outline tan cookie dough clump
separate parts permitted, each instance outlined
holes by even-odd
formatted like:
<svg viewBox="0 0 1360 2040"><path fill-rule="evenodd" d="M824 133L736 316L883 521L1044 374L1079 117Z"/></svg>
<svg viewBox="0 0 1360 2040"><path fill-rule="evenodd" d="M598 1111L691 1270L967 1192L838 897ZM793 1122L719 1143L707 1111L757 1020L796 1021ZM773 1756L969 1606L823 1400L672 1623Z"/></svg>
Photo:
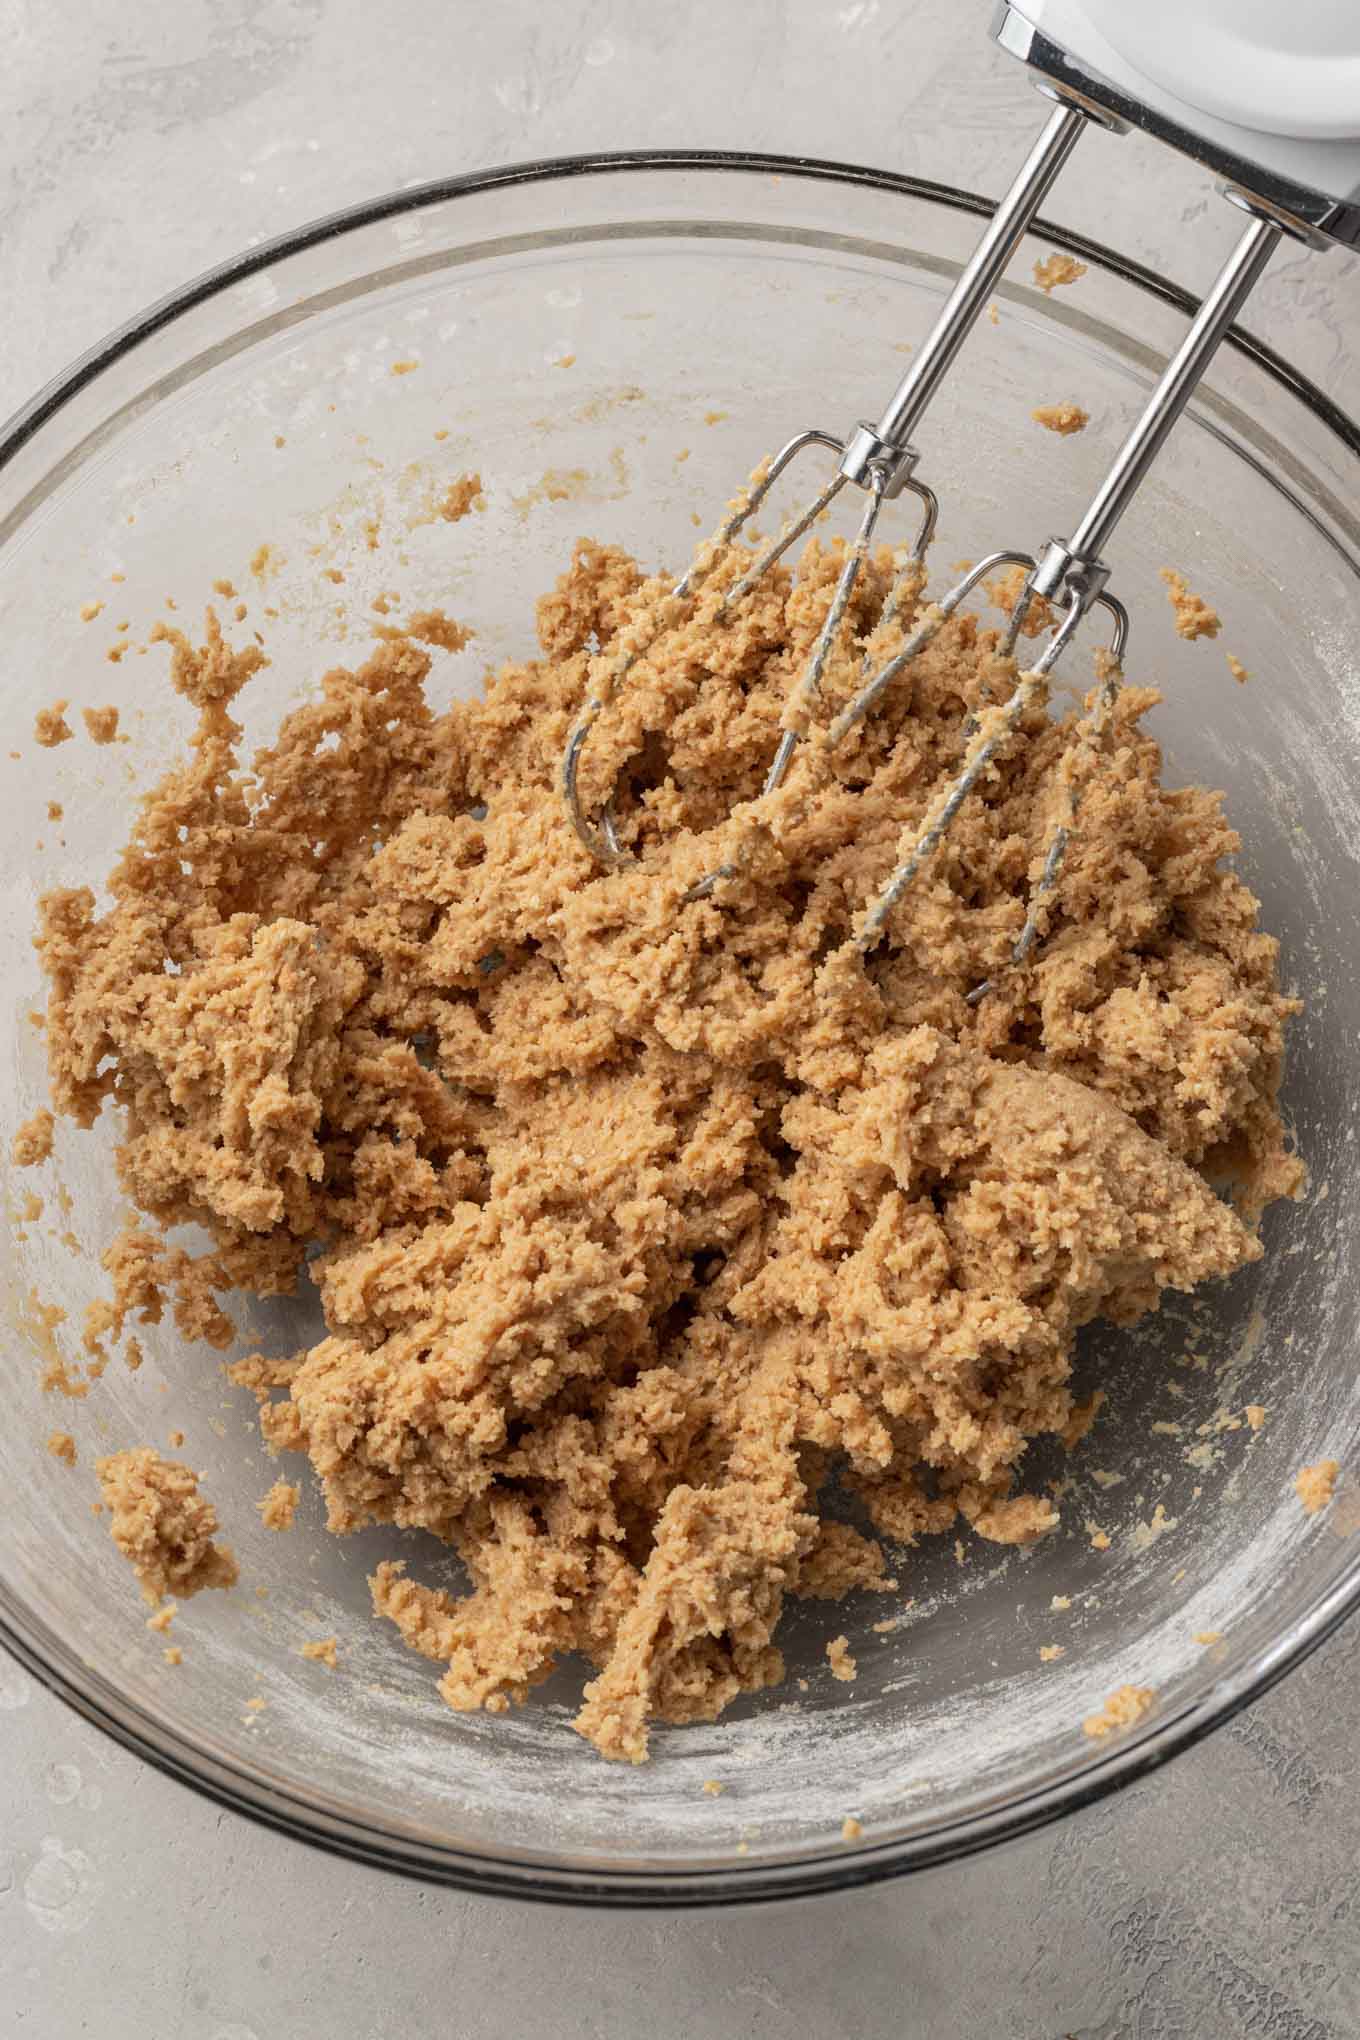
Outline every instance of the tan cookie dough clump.
<svg viewBox="0 0 1360 2040"><path fill-rule="evenodd" d="M779 796L753 810L790 686L822 621L839 557L814 544L795 578L781 570L728 622L701 609L640 661L593 736L583 769L592 808L614 788L619 832L641 863L601 872L574 837L555 785L563 739L611 642L660 592L621 551L585 542L539 610L540 655L502 668L481 700L430 709L428 651L394 635L356 670L334 669L246 767L234 708L263 654L170 633L173 683L200 715L192 749L141 805L102 909L84 888L49 894L42 907L53 1103L87 1126L108 1100L123 1113L120 1182L146 1221L112 1243L102 1338L173 1308L181 1334L228 1344L232 1291L272 1297L314 1280L329 1329L309 1351L239 1364L272 1447L308 1455L337 1535L381 1523L428 1532L467 1569L459 1591L425 1585L418 1550L374 1573L374 1608L436 1665L450 1707L506 1710L573 1653L590 1667L577 1726L606 1756L641 1760L652 1723L699 1721L783 1677L779 1620L790 1595L830 1600L887 1582L885 1550L964 1524L1003 1544L1047 1535L1058 1506L1023 1479L1028 1441L1081 1430L1068 1379L1075 1334L1097 1315L1123 1324L1256 1258L1255 1215L1299 1180L1275 1111L1287 1001L1216 794L1163 787L1145 687L1121 694L1033 957L1009 963L1063 801L1071 727L1034 708L864 962L844 942L957 760L963 726L1015 683L997 629L958 615L835 758L805 743ZM120 1455L106 1481L116 1527L152 1591L210 1583L212 1512L154 1455ZM848 699L868 640L886 657L911 619L880 620L891 562L867 564L817 714ZM730 858L739 873L708 900L684 902L695 878ZM185 1222L207 1229L212 1248L191 1257L163 1236ZM860 1513L854 1525L822 1515L831 1476ZM716 568L713 595L742 569L738 554Z"/></svg>
<svg viewBox="0 0 1360 2040"><path fill-rule="evenodd" d="M215 1509L198 1494L198 1477L190 1468L161 1458L149 1447L103 1457L95 1463L102 1496L110 1515L109 1530L116 1545L132 1566L146 1600L154 1605L171 1593L185 1599L207 1588L226 1588L235 1585L239 1574L231 1552L212 1542L219 1525Z"/></svg>

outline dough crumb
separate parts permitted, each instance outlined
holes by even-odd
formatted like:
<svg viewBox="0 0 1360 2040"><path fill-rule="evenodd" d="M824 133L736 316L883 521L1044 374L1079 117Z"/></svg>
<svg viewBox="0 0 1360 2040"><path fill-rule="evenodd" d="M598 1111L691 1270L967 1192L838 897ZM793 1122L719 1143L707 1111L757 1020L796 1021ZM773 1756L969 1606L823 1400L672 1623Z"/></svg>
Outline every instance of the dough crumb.
<svg viewBox="0 0 1360 2040"><path fill-rule="evenodd" d="M1070 1597L1055 1595L1050 1599L1050 1612L1063 1612L1069 1610L1072 1604Z"/></svg>
<svg viewBox="0 0 1360 2040"><path fill-rule="evenodd" d="M178 1449L182 1447L185 1441L185 1435L182 1430L174 1429L168 1435L168 1442L172 1449Z"/></svg>
<svg viewBox="0 0 1360 2040"><path fill-rule="evenodd" d="M1311 1516L1320 1512L1332 1501L1336 1482L1340 1469L1337 1460L1326 1459L1300 1469L1295 1480L1296 1491L1306 1513Z"/></svg>
<svg viewBox="0 0 1360 2040"><path fill-rule="evenodd" d="M1186 640L1216 637L1221 629L1221 619L1215 611L1202 597L1190 590L1185 577L1173 568L1161 568L1160 577L1167 586L1169 599L1174 615L1174 625L1177 635Z"/></svg>
<svg viewBox="0 0 1360 2040"><path fill-rule="evenodd" d="M1250 1429L1254 1432L1259 1432L1266 1422L1267 1410L1263 1405L1253 1403L1245 1406L1243 1413Z"/></svg>
<svg viewBox="0 0 1360 2040"><path fill-rule="evenodd" d="M11 1152L12 1163L17 1167L35 1166L49 1159L53 1151L54 1117L50 1110L44 1108L36 1112L15 1132Z"/></svg>
<svg viewBox="0 0 1360 2040"><path fill-rule="evenodd" d="M708 1779L703 1782L702 1787L703 1794L713 1797L719 1796L724 1792L725 1788L722 1782L714 1779Z"/></svg>
<svg viewBox="0 0 1360 2040"><path fill-rule="evenodd" d="M1109 1696L1100 1712L1084 1718L1082 1725L1084 1733L1095 1740L1130 1729L1152 1709L1156 1698L1155 1689L1126 1684Z"/></svg>
<svg viewBox="0 0 1360 2040"><path fill-rule="evenodd" d="M1092 1549L1103 1552L1111 1549L1111 1540L1109 1536L1103 1529L1088 1524L1089 1540Z"/></svg>
<svg viewBox="0 0 1360 2040"><path fill-rule="evenodd" d="M569 368L576 363L576 353L570 352L557 357L553 365L562 368Z"/></svg>
<svg viewBox="0 0 1360 2040"><path fill-rule="evenodd" d="M1074 402L1066 401L1033 409L1031 413L1032 420L1052 432L1061 436L1068 436L1083 431L1089 422L1089 413Z"/></svg>
<svg viewBox="0 0 1360 2040"><path fill-rule="evenodd" d="M459 476L449 488L439 507L439 515L444 521L457 522L473 510L482 511L485 507L482 478L479 472L468 472Z"/></svg>
<svg viewBox="0 0 1360 2040"><path fill-rule="evenodd" d="M180 1666L183 1661L183 1653L181 1647L177 1645L171 1645L164 1648L162 1654L165 1663L170 1666Z"/></svg>
<svg viewBox="0 0 1360 2040"><path fill-rule="evenodd" d="M842 1841L849 1842L856 1841L862 1837L863 1829L861 1821L853 1815L845 1815L840 1829Z"/></svg>
<svg viewBox="0 0 1360 2040"><path fill-rule="evenodd" d="M272 1531L280 1532L289 1530L293 1527L300 1498L300 1487L281 1478L275 1482L256 1506L265 1527Z"/></svg>
<svg viewBox="0 0 1360 2040"><path fill-rule="evenodd" d="M1033 270L1034 281L1044 293L1050 295L1055 288L1071 284L1087 273L1087 265L1065 253L1054 251L1044 258L1035 262Z"/></svg>
<svg viewBox="0 0 1360 2040"><path fill-rule="evenodd" d="M46 810L48 819L53 822L60 822L64 817L64 809L61 802L54 800L48 800Z"/></svg>
<svg viewBox="0 0 1360 2040"><path fill-rule="evenodd" d="M1000 322L1000 310L998 302L994 299L989 302L987 309L987 316L992 326L998 326Z"/></svg>
<svg viewBox="0 0 1360 2040"><path fill-rule="evenodd" d="M1065 1656L1066 1651L1064 1646L1054 1644L1040 1647L1039 1652L1040 1661L1046 1663L1055 1662Z"/></svg>
<svg viewBox="0 0 1360 2040"><path fill-rule="evenodd" d="M1210 1647L1217 1644L1223 1640L1223 1633L1215 1630L1206 1630L1195 1633L1193 1640L1196 1644L1206 1647Z"/></svg>
<svg viewBox="0 0 1360 2040"><path fill-rule="evenodd" d="M164 1634L169 1630L178 1611L177 1603L172 1600L164 1602L147 1620L146 1627Z"/></svg>
<svg viewBox="0 0 1360 2040"><path fill-rule="evenodd" d="M704 414L703 419L704 425L711 426L727 420L729 413L724 410L709 409Z"/></svg>
<svg viewBox="0 0 1360 2040"><path fill-rule="evenodd" d="M308 1642L301 1646L300 1655L306 1659L321 1663L333 1670L337 1668L337 1656L338 1640L335 1635L326 1638Z"/></svg>
<svg viewBox="0 0 1360 2040"><path fill-rule="evenodd" d="M94 600L83 603L79 610L80 621L87 622L94 620L102 611L105 605L101 600Z"/></svg>
<svg viewBox="0 0 1360 2040"><path fill-rule="evenodd" d="M25 1192L21 1209L21 1217L24 1223L34 1223L41 1219L45 1207L43 1198L31 1190Z"/></svg>
<svg viewBox="0 0 1360 2040"><path fill-rule="evenodd" d="M413 358L403 358L392 362L390 366L390 373L394 376L403 376L414 372L420 365L418 360Z"/></svg>
<svg viewBox="0 0 1360 2040"><path fill-rule="evenodd" d="M77 1461L77 1451L74 1437L69 1433L57 1430L50 1434L47 1441L47 1449L50 1454L65 1463L74 1466Z"/></svg>
<svg viewBox="0 0 1360 2040"><path fill-rule="evenodd" d="M1139 1552L1146 1550L1178 1526L1179 1519L1168 1516L1163 1505L1159 1502L1154 1507L1151 1518L1134 1525L1129 1538L1132 1549Z"/></svg>
<svg viewBox="0 0 1360 2040"><path fill-rule="evenodd" d="M1230 652L1225 655L1229 670L1234 680L1243 685L1249 678L1249 671L1239 658Z"/></svg>
<svg viewBox="0 0 1360 2040"><path fill-rule="evenodd" d="M857 1663L850 1651L847 1637L841 1634L826 1645L826 1655L832 1674L837 1680L849 1683L857 1677Z"/></svg>
<svg viewBox="0 0 1360 2040"><path fill-rule="evenodd" d="M143 1447L100 1458L95 1468L105 1503L111 1512L110 1535L132 1567L146 1600L154 1605L172 1591L186 1598L206 1588L229 1588L237 1583L238 1570L231 1552L212 1541L219 1524L215 1509L198 1494L198 1476L188 1467L164 1459L151 1448Z"/></svg>
<svg viewBox="0 0 1360 2040"><path fill-rule="evenodd" d="M474 633L447 616L441 609L417 611L408 620L404 629L405 636L450 652L462 651L471 640Z"/></svg>
<svg viewBox="0 0 1360 2040"><path fill-rule="evenodd" d="M69 701L63 698L40 710L35 715L34 733L37 743L44 748L53 748L71 739L73 732L63 716Z"/></svg>

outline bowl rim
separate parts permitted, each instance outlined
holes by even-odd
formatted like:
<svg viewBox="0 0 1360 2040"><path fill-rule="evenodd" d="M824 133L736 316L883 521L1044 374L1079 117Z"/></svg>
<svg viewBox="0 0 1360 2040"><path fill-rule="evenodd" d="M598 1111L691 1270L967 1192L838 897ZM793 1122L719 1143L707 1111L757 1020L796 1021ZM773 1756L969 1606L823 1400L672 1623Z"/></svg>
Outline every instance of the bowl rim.
<svg viewBox="0 0 1360 2040"><path fill-rule="evenodd" d="M0 1581L0 1642L49 1691L136 1756L235 1813L342 1857L469 1892L573 1905L675 1909L751 1903L848 1890L962 1858L1048 1825L1157 1769L1236 1716L1318 1647L1360 1603L1360 1556L1318 1593L1290 1629L1196 1699L1146 1718L1113 1749L1059 1780L1039 1784L996 1806L968 1810L927 1831L877 1843L819 1845L797 1856L684 1867L587 1867L560 1860L490 1855L379 1826L253 1775L170 1729L87 1665ZM119 326L51 379L0 428L0 470L5 469L51 418L138 345L188 312L270 266L350 233L428 207L513 187L634 171L736 172L846 185L924 201L957 213L989 218L995 201L945 182L835 160L741 150L666 149L607 151L542 158L422 182L319 216L210 267ZM1307 409L1353 455L1360 458L1360 425L1266 343L1234 325L1222 345L1252 363ZM1198 308L1193 294L1101 243L1040 216L1030 231L1189 316Z"/></svg>

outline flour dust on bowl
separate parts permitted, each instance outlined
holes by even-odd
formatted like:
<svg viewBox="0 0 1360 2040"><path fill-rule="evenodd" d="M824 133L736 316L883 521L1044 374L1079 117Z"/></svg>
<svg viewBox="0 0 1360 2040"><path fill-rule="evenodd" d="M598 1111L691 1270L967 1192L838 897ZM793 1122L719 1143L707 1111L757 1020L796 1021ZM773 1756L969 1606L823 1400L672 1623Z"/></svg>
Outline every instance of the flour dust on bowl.
<svg viewBox="0 0 1360 2040"><path fill-rule="evenodd" d="M436 1672L372 1618L367 1577L384 1558L453 1588L458 1574L429 1539L383 1529L331 1537L307 1477L295 1528L274 1534L255 1507L281 1469L260 1447L253 1398L166 1321L139 1329L146 1360L134 1373L117 1357L78 1402L41 1390L55 1347L76 1363L85 1308L106 1289L96 1254L123 1218L110 1113L85 1135L60 1122L51 1161L10 1178L5 1279L12 1414L3 1439L0 1617L6 1642L46 1681L144 1756L229 1803L308 1839L432 1879L534 1897L670 1905L775 1897L873 1879L976 1848L1067 1810L1205 1733L1321 1638L1360 1594L1347 1470L1357 1464L1356 1281L1343 1250L1357 1223L1360 763L1355 429L1262 349L1229 341L1121 529L1120 584L1136 620L1129 678L1165 691L1150 720L1170 783L1224 787L1246 877L1305 1009L1291 1027L1283 1104L1310 1177L1306 1197L1266 1214L1264 1259L1126 1331L1095 1327L1077 1345L1077 1388L1107 1396L1080 1450L1032 1446L1023 1485L1060 1484L1061 1527L1022 1550L952 1533L892 1555L898 1593L794 1604L779 1631L789 1679L703 1725L655 1731L648 1765L606 1765L571 1729L582 1673L571 1663L508 1713L453 1714L435 1695ZM678 571L708 510L794 420L877 385L887 351L920 342L976 237L980 204L946 189L833 166L732 158L655 157L542 165L404 194L259 250L148 314L40 396L0 448L0 587L8 705L5 938L11 963L4 1145L44 1102L43 989L30 941L40 891L105 882L136 799L182 750L192 723L148 631L211 603L270 654L236 707L252 751L333 665L359 663L396 590L401 614L439 608L476 629L470 645L436 656L433 705L475 691L486 668L533 654L532 595L552 585L581 532ZM1065 528L1186 325L1177 294L1097 248L1037 231L932 414L932 466L947 505L935 556L989 550ZM180 1610L171 1664L99 1519L93 1460L176 1432L219 1512L242 1582ZM235 1309L242 1353L287 1353L320 1337L319 1312L303 1295ZM1158 574L1182 567L1225 619L1219 644L1178 640ZM1081 1727L1122 1686L1153 1689L1156 1704L1121 1736L1093 1739ZM1029 282L1033 258L1058 247L1088 265L1079 287L1047 297ZM1325 1458L1344 1469L1335 1502L1308 1517L1293 1477ZM1087 431L1060 439L1031 424L1034 407L1072 401L1091 414ZM451 524L438 511L454 478L480 472L486 507ZM65 696L74 739L35 750L34 712ZM124 744L88 741L78 711L117 702ZM834 1679L825 1645L844 1633L857 1672ZM54 1428L75 1437L74 1468L47 1450ZM335 1635L335 1670L299 1649Z"/></svg>

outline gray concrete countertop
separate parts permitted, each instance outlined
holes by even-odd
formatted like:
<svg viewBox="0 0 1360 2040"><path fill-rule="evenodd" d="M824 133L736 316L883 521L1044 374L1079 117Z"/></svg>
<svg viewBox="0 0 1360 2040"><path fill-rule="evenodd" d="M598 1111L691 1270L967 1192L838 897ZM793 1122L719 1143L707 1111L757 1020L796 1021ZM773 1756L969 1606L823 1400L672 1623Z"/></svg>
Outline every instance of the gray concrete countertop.
<svg viewBox="0 0 1360 2040"><path fill-rule="evenodd" d="M500 2040L536 2025L564 2040L622 2036L933 2040L1352 2040L1360 2031L1354 1866L1360 1847L1360 1631L1353 1624L1276 1692L1171 1769L1061 1827L979 1860L842 1900L742 1915L603 1916L525 1909L402 1884L256 1829L141 1767L0 1658L0 2040L314 2040L339 2032L355 2040ZM998 192L1038 122L1024 78L985 44L986 0L559 0L558 6L463 0L146 0L116 11L93 0L8 0L0 97L0 296L6 308L0 410L8 410L109 328L204 266L310 216L406 182L515 159L607 145L744 146L873 162ZM1091 153L1051 210L1191 286L1206 284L1239 224L1195 172L1134 138ZM1359 410L1360 263L1288 251L1277 259L1247 321L1353 411Z"/></svg>

